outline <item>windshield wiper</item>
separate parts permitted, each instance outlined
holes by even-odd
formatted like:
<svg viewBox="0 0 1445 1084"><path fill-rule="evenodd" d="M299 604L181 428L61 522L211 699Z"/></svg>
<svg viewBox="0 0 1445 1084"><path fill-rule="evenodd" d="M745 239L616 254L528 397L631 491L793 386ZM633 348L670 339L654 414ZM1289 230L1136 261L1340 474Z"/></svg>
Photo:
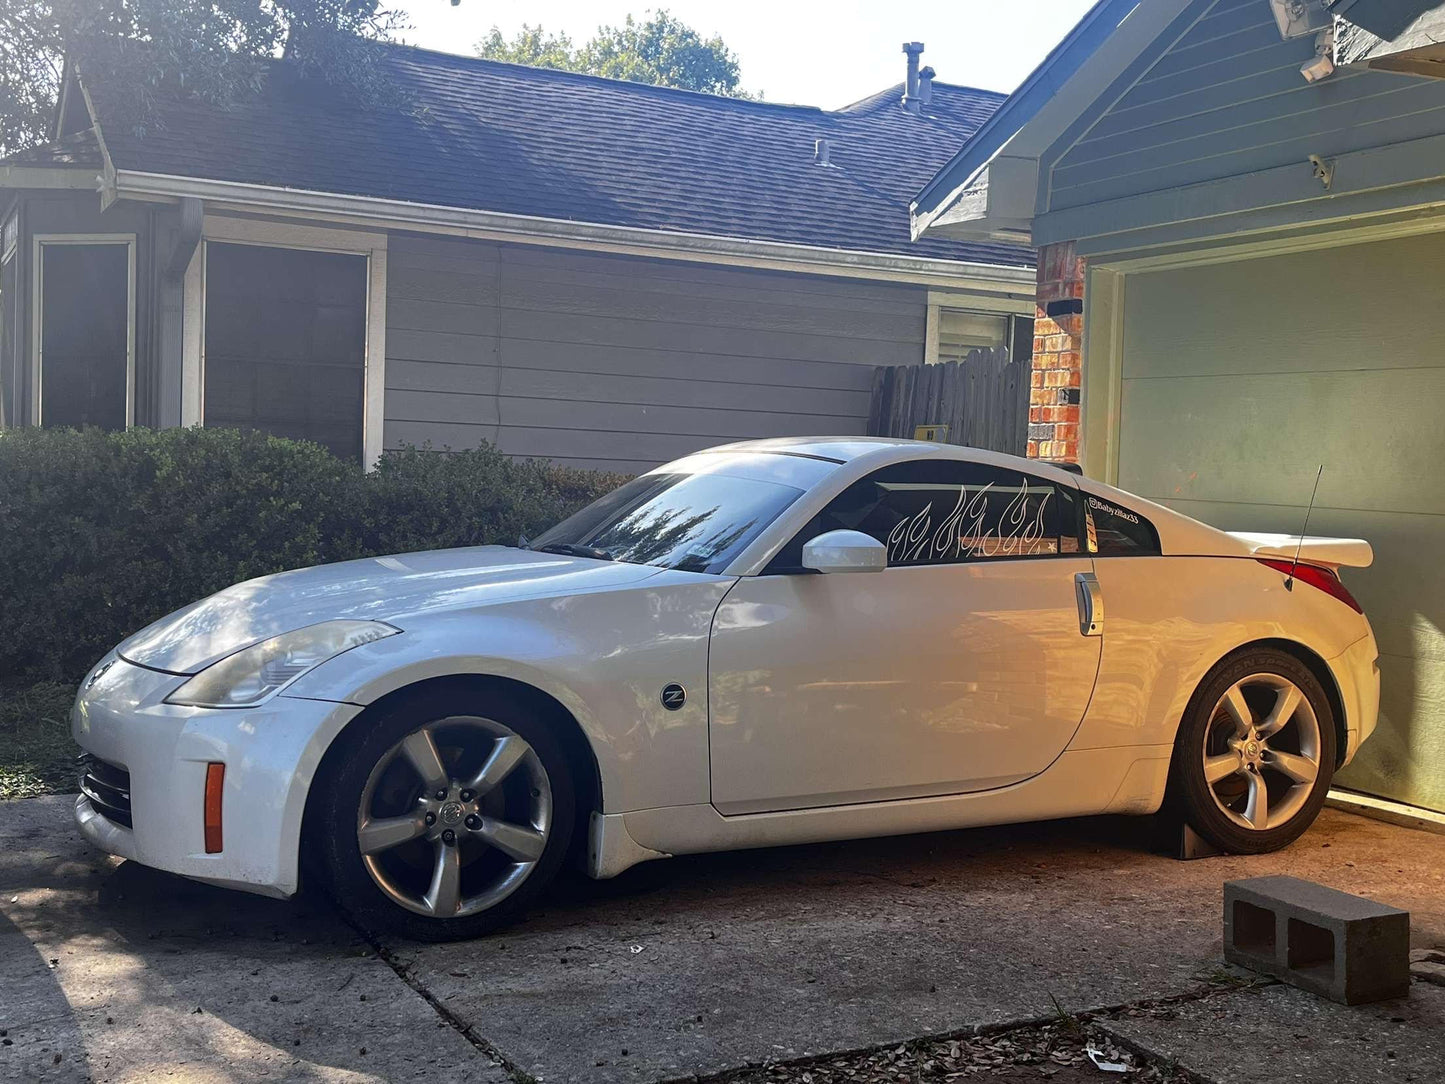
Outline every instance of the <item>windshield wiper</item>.
<svg viewBox="0 0 1445 1084"><path fill-rule="evenodd" d="M569 543L552 543L540 547L536 547L536 551L589 558L608 561L615 561L613 555L602 549L585 545Z"/></svg>

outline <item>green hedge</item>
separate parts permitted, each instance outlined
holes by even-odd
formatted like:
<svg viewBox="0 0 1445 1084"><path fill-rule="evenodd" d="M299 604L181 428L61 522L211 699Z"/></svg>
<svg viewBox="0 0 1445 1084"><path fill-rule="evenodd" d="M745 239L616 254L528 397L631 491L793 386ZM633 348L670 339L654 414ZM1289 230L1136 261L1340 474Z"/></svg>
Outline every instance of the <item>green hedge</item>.
<svg viewBox="0 0 1445 1084"><path fill-rule="evenodd" d="M27 429L0 432L0 687L46 680L74 681L116 642L171 610L243 579L296 567L386 553L513 541L522 533L534 534L622 481L620 476L509 460L491 447L444 455L417 449L388 452L374 472L364 472L314 444L225 429L132 430L125 433Z"/></svg>

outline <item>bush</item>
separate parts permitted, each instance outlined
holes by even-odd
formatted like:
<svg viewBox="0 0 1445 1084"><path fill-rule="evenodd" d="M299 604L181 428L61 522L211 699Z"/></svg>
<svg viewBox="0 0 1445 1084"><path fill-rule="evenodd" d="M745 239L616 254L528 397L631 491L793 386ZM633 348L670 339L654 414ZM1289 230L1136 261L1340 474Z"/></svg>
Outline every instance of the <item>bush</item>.
<svg viewBox="0 0 1445 1084"><path fill-rule="evenodd" d="M93 430L9 430L0 437L0 687L48 680L73 681L119 640L178 607L242 580L294 567L420 549L516 541L520 533L534 534L624 480L619 476L510 460L491 447L446 455L416 449L388 452L374 472L365 473L317 445L234 430L197 428L108 434Z"/></svg>

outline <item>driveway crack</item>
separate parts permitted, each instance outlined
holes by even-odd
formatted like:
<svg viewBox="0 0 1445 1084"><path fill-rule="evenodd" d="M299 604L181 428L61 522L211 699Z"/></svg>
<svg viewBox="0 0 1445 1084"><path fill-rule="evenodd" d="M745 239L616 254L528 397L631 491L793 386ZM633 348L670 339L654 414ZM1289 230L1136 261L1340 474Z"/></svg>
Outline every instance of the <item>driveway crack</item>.
<svg viewBox="0 0 1445 1084"><path fill-rule="evenodd" d="M427 1003L444 1023L459 1033L465 1040L497 1066L504 1070L515 1084L537 1084L536 1078L512 1062L498 1047L476 1031L474 1026L468 1023L449 1008L412 974L404 962L399 958L369 929L364 926L343 906L332 900L340 916L371 948L380 960L387 964L400 980Z"/></svg>

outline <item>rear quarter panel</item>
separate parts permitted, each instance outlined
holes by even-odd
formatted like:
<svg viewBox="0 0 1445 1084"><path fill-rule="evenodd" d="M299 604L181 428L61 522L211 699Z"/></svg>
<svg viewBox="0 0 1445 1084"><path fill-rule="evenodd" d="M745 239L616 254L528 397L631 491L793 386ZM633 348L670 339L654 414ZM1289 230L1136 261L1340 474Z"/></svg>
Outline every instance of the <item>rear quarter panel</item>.
<svg viewBox="0 0 1445 1084"><path fill-rule="evenodd" d="M1247 557L1100 557L1094 563L1104 598L1105 626L1099 677L1090 706L1070 749L1171 744L1190 698L1205 675L1224 655L1259 639L1276 638L1298 642L1329 661L1370 632L1366 619L1321 591L1300 583L1286 591L1283 576Z"/></svg>

